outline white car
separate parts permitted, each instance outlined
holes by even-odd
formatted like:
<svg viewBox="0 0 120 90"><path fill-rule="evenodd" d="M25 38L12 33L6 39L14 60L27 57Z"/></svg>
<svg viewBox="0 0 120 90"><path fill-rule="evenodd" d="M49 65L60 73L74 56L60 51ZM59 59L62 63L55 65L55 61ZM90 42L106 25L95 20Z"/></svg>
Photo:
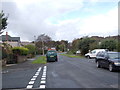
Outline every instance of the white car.
<svg viewBox="0 0 120 90"><path fill-rule="evenodd" d="M95 49L89 52L90 53L85 54L85 57L91 59L91 58L95 58L98 53L98 52L102 51L106 51L106 49Z"/></svg>

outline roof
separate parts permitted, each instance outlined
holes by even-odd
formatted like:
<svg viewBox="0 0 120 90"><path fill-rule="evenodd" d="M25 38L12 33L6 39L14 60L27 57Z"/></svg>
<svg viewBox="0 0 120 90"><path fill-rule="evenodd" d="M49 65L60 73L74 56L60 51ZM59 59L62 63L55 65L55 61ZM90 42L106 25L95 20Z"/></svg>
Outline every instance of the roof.
<svg viewBox="0 0 120 90"><path fill-rule="evenodd" d="M9 35L7 35L7 37L8 41L15 41L20 42L20 37L12 37ZM4 35L0 36L1 38L2 36L2 41L7 41L6 39L6 35Z"/></svg>

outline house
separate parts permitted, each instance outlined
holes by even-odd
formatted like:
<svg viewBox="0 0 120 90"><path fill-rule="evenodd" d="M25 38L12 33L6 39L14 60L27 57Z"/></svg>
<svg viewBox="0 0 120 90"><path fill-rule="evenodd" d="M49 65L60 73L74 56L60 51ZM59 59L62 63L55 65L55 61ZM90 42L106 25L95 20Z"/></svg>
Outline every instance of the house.
<svg viewBox="0 0 120 90"><path fill-rule="evenodd" d="M0 40L2 43L6 43L12 46L13 47L20 47L21 46L20 43L20 37L12 37L9 35L8 34L6 31L6 35L4 35L0 36Z"/></svg>
<svg viewBox="0 0 120 90"><path fill-rule="evenodd" d="M1 39L2 37L2 42L7 42L5 41L12 42L20 42L20 37L12 37L9 35L4 35L0 36Z"/></svg>

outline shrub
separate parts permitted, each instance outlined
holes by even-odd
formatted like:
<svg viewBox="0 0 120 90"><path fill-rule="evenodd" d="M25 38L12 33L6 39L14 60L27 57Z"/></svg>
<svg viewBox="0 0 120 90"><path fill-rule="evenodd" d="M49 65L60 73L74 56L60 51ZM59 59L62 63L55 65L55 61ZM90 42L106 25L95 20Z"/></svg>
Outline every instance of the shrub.
<svg viewBox="0 0 120 90"><path fill-rule="evenodd" d="M79 49L81 50L81 54L83 55L87 53L88 53L88 52L90 48L90 44L94 42L94 40L87 37L83 38L79 43Z"/></svg>
<svg viewBox="0 0 120 90"><path fill-rule="evenodd" d="M27 48L21 47L16 47L12 48L13 53L19 55L28 55L29 50Z"/></svg>
<svg viewBox="0 0 120 90"><path fill-rule="evenodd" d="M35 53L35 46L33 45L25 45L24 47L30 50L29 51L28 53L34 55Z"/></svg>
<svg viewBox="0 0 120 90"><path fill-rule="evenodd" d="M9 44L5 43L2 43L0 47L1 52L0 53L2 57L2 59L6 58L10 59L8 58L10 53L11 55L12 53L12 48ZM0 56L0 58L1 58L1 57Z"/></svg>
<svg viewBox="0 0 120 90"><path fill-rule="evenodd" d="M101 43L100 47L104 49L107 49L111 51L115 50L117 45L116 46L117 42L115 40L109 39L105 39L107 40L103 40Z"/></svg>

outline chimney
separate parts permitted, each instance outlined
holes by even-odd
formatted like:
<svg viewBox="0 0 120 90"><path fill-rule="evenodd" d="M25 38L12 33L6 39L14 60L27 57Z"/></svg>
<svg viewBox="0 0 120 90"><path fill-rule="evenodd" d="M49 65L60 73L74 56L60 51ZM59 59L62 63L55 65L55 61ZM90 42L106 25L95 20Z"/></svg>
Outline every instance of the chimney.
<svg viewBox="0 0 120 90"><path fill-rule="evenodd" d="M8 32L6 32L6 41L8 41Z"/></svg>

